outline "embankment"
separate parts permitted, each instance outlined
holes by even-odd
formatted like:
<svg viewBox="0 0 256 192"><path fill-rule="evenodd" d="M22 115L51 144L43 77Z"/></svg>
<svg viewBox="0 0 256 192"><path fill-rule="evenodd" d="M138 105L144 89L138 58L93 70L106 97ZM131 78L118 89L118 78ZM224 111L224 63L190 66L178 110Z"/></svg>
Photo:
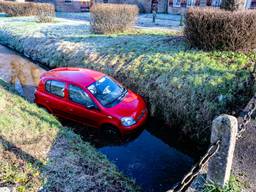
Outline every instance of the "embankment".
<svg viewBox="0 0 256 192"><path fill-rule="evenodd" d="M171 125L179 129L185 134L197 141L204 143L208 140L209 131L212 119L217 115L223 113L228 113L235 109L237 105L242 105L246 103L250 97L254 88L251 75L256 53L220 52L219 51L205 52L188 48L186 41L180 35L158 31L138 30L116 35L98 35L90 34L88 23L83 22L63 20L59 19L57 23L43 24L39 24L34 22L33 18L4 18L0 24L0 43L1 43L31 58L52 68L64 66L72 66L89 68L101 71L116 78L126 86L132 89L145 97L149 104L151 113L156 116L163 119Z"/></svg>
<svg viewBox="0 0 256 192"><path fill-rule="evenodd" d="M114 165L109 162L105 156L99 153L89 144L81 140L80 136L76 135L73 131L66 127L62 127L60 123L52 116L42 109L38 108L35 104L31 104L18 95L7 84L0 80L0 174L1 187L5 186L7 187L14 188L18 191L112 191L140 191L137 185L119 172Z"/></svg>

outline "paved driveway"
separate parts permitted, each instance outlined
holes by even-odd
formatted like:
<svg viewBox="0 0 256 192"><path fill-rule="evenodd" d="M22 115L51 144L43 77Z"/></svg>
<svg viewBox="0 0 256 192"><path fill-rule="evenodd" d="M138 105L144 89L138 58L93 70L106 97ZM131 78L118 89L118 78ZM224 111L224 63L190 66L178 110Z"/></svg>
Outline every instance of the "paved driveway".
<svg viewBox="0 0 256 192"><path fill-rule="evenodd" d="M182 26L180 26L180 19L181 19L180 15L164 14L157 14L156 22L154 24L152 21L152 14L140 14L138 17L136 24L136 27L139 28L151 28L156 29L181 30L182 28ZM57 11L56 16L60 18L64 18L78 20L84 20L89 21L90 17L90 13L72 13L62 12L58 12Z"/></svg>

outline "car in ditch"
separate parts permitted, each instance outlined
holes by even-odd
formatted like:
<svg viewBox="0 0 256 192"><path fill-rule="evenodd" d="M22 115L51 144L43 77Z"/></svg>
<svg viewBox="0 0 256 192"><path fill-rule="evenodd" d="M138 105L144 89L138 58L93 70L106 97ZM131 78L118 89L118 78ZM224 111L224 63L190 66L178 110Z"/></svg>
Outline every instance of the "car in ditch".
<svg viewBox="0 0 256 192"><path fill-rule="evenodd" d="M45 108L48 111L58 117L74 121L95 128L100 128L108 133L115 134L125 135L133 132L141 126L147 120L148 112L145 102L141 96L124 87L118 82L109 76L99 72L90 69L66 67L64 68L57 68L44 73L40 78L40 82L35 92L35 103L41 107Z"/></svg>

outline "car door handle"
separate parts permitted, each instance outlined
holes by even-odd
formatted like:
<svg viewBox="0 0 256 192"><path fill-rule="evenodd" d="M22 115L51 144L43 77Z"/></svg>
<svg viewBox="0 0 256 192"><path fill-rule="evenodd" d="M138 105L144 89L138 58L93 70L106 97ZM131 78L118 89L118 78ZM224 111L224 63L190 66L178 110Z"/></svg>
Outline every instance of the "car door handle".
<svg viewBox="0 0 256 192"><path fill-rule="evenodd" d="M73 112L73 109L69 109L70 112Z"/></svg>

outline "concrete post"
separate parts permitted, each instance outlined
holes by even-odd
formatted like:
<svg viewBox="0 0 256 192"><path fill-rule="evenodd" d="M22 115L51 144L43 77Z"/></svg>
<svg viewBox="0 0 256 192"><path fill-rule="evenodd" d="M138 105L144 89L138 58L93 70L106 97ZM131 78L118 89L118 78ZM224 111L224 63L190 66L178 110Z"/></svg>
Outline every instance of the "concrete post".
<svg viewBox="0 0 256 192"><path fill-rule="evenodd" d="M209 160L207 177L207 181L210 181L222 187L227 183L230 177L231 170L234 151L235 149L236 137L238 129L238 123L236 118L232 116L228 115L222 115L213 120L211 136L211 143L215 143L218 139L221 139L221 142L220 147L217 153Z"/></svg>

